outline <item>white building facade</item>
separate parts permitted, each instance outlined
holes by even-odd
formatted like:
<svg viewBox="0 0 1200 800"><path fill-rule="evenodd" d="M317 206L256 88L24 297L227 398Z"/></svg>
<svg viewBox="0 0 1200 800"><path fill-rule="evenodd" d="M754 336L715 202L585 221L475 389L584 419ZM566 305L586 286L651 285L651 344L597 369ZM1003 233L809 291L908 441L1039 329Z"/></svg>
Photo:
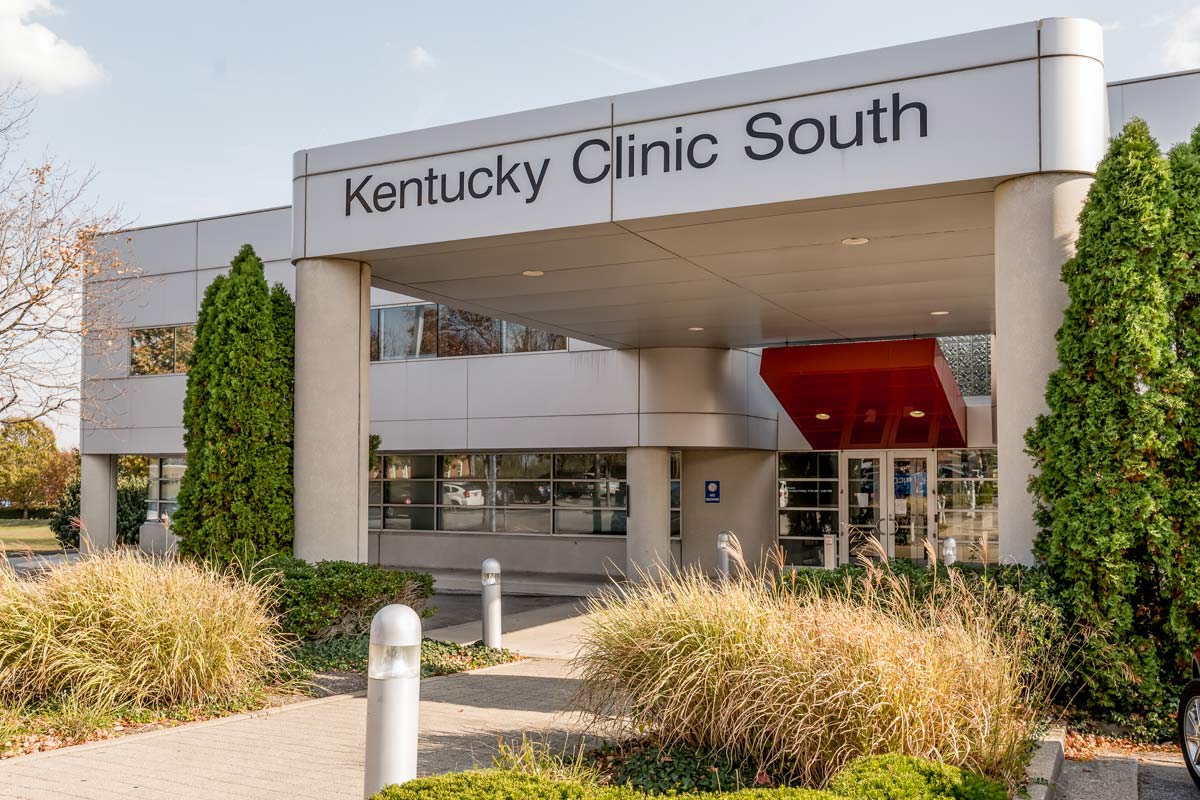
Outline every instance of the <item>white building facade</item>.
<svg viewBox="0 0 1200 800"><path fill-rule="evenodd" d="M1072 251L1077 216L1110 133L1133 116L1145 117L1164 146L1183 139L1200 116L1200 73L1105 84L1100 26L1085 20L1049 20L310 150L294 154L293 206L137 229L113 238L141 275L125 307L130 337L104 359L84 358L84 388L101 409L82 425L83 517L97 546L114 533L116 455L151 455L151 516L170 511L184 465L181 419L187 356L203 289L248 242L296 300L296 554L312 560L337 558L432 569L470 569L491 555L515 572L635 575L660 563L715 563L717 532L732 529L753 561L780 549L792 566L829 567L848 562L869 537L894 556L917 559L952 540L959 560L1030 562L1034 532L1022 435L1040 411L1066 297L1058 272ZM382 437L377 460L365 470L371 433ZM162 534L152 522L143 528L144 545Z"/></svg>

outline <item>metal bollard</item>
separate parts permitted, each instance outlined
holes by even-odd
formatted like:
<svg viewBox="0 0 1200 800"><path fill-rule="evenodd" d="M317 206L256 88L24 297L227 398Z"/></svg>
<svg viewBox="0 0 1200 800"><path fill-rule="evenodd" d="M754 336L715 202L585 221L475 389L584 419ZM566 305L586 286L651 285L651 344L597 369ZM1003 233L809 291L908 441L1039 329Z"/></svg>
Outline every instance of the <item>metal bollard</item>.
<svg viewBox="0 0 1200 800"><path fill-rule="evenodd" d="M485 646L497 649L502 647L501 579L501 566L495 558L488 558L482 563L481 580L483 642Z"/></svg>
<svg viewBox="0 0 1200 800"><path fill-rule="evenodd" d="M718 533L717 542L717 557L718 569L721 579L726 581L730 576L730 560L729 553L731 548L730 543L732 535L731 531L723 530Z"/></svg>
<svg viewBox="0 0 1200 800"><path fill-rule="evenodd" d="M368 673L368 696L366 750L364 778L364 798L370 798L388 785L401 784L416 777L422 629L420 618L411 607L393 604L383 607L373 618L370 630Z"/></svg>

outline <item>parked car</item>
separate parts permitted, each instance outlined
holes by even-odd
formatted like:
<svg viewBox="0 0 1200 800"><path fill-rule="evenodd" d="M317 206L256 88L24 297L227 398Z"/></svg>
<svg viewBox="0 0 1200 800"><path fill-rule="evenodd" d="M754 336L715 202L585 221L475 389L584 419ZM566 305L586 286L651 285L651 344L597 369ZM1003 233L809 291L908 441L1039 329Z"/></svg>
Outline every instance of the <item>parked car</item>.
<svg viewBox="0 0 1200 800"><path fill-rule="evenodd" d="M1191 665L1191 679L1185 686L1179 703L1178 718L1178 742L1188 771L1195 785L1200 789L1200 649L1193 654Z"/></svg>
<svg viewBox="0 0 1200 800"><path fill-rule="evenodd" d="M459 506L480 506L484 504L484 497L481 489L470 489L458 484L443 483L442 488L442 505Z"/></svg>

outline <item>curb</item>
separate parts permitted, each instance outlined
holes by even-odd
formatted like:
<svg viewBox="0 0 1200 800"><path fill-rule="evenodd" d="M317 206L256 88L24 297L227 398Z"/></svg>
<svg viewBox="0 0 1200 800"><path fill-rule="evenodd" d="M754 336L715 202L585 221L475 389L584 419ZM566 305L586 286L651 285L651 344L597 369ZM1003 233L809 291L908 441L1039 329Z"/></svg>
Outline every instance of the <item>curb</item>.
<svg viewBox="0 0 1200 800"><path fill-rule="evenodd" d="M1058 785L1063 766L1066 729L1061 727L1053 727L1044 735L1035 752L1026 772L1025 796L1029 800L1054 800L1057 794Z"/></svg>

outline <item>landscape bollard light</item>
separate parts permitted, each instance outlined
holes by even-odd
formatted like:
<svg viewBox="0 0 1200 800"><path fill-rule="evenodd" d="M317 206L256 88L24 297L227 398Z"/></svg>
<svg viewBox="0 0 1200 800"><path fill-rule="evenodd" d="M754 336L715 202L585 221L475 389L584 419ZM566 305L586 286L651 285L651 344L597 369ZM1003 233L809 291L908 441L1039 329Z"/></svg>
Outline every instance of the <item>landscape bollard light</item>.
<svg viewBox="0 0 1200 800"><path fill-rule="evenodd" d="M955 537L948 537L942 540L941 546L943 563L947 566L953 566L957 560L957 543Z"/></svg>
<svg viewBox="0 0 1200 800"><path fill-rule="evenodd" d="M411 607L393 604L384 607L374 616L370 628L368 671L368 695L364 798L370 798L388 785L404 783L416 777L422 631L420 617Z"/></svg>
<svg viewBox="0 0 1200 800"><path fill-rule="evenodd" d="M718 571L722 580L728 579L730 575L730 561L729 554L731 547L731 542L732 532L724 530L718 533L717 544Z"/></svg>
<svg viewBox="0 0 1200 800"><path fill-rule="evenodd" d="M502 645L501 584L501 570L499 562L493 558L487 558L482 564L481 574L482 590L482 608L483 642L486 647L500 649Z"/></svg>

